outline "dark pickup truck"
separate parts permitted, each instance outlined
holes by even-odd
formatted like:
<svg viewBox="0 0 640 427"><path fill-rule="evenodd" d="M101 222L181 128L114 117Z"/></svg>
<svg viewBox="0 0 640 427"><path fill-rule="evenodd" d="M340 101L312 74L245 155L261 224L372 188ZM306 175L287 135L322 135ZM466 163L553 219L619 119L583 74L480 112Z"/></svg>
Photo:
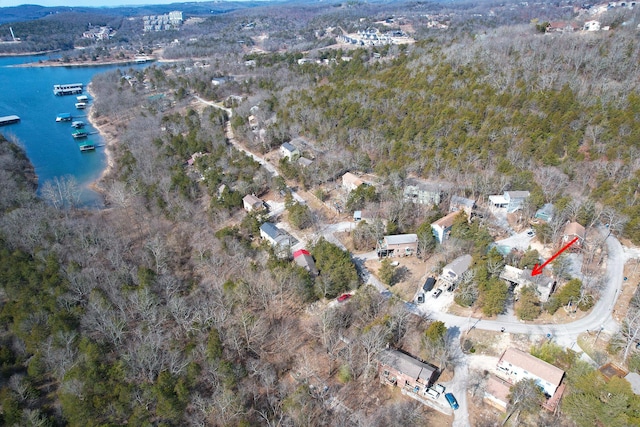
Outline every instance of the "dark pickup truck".
<svg viewBox="0 0 640 427"><path fill-rule="evenodd" d="M435 278L431 277L429 277L423 286L423 290L426 292L428 292L432 290L436 282Z"/></svg>

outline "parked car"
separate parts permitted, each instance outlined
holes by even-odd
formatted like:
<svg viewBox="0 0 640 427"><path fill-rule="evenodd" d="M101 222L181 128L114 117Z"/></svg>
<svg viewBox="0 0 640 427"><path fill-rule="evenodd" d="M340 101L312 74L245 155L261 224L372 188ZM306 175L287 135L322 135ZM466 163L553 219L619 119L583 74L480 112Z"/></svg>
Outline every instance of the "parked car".
<svg viewBox="0 0 640 427"><path fill-rule="evenodd" d="M434 290L432 296L433 294L433 298L438 298L442 293L443 292L442 289L438 288L439 289Z"/></svg>
<svg viewBox="0 0 640 427"><path fill-rule="evenodd" d="M454 410L457 410L459 407L459 405L456 399L452 393L447 393L446 392L445 397L447 401Z"/></svg>
<svg viewBox="0 0 640 427"><path fill-rule="evenodd" d="M535 231L531 229L529 230L528 230L526 234L528 235L526 236L533 237L535 235Z"/></svg>
<svg viewBox="0 0 640 427"><path fill-rule="evenodd" d="M343 302L349 299L352 295L347 293L340 295L337 299L338 302Z"/></svg>
<svg viewBox="0 0 640 427"><path fill-rule="evenodd" d="M425 395L430 397L437 400L440 394L439 392L431 388L427 388L429 389L425 390Z"/></svg>
<svg viewBox="0 0 640 427"><path fill-rule="evenodd" d="M424 293L419 293L417 297L417 303L420 304L424 303L425 301L425 297Z"/></svg>
<svg viewBox="0 0 640 427"><path fill-rule="evenodd" d="M428 277L430 278L427 278L424 285L423 286L423 290L426 292L428 292L432 290L436 282L436 279L432 277Z"/></svg>

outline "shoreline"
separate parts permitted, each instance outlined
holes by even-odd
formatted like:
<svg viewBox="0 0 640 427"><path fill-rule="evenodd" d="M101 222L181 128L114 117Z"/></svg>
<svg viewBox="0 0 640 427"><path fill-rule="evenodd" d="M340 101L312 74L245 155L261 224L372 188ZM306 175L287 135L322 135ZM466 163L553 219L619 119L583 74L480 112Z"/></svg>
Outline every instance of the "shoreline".
<svg viewBox="0 0 640 427"><path fill-rule="evenodd" d="M141 62L134 59L117 60L100 62L65 63L55 62L30 62L22 64L17 64L11 65L8 67L21 68L55 67L95 67L111 65L123 65L138 64L152 62L156 62L157 58L151 58Z"/></svg>
<svg viewBox="0 0 640 427"><path fill-rule="evenodd" d="M100 186L100 183L104 181L109 174L111 173L115 166L113 148L117 143L117 138L110 137L104 129L105 124L99 125L96 121L93 115L93 109L96 98L96 96L91 87L91 82L87 86L87 92L92 96L93 100L89 109L89 114L87 114L87 120L91 126L97 130L104 142L106 161L106 165L99 177L92 182L88 184L88 189L89 188L99 194L106 200L106 191L106 190ZM104 199L105 204L106 206L106 201Z"/></svg>

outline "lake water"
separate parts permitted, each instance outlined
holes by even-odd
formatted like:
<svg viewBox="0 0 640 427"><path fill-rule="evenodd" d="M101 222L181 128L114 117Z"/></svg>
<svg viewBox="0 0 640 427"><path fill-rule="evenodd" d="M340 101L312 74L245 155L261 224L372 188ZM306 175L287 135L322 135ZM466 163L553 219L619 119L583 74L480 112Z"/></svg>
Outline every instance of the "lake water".
<svg viewBox="0 0 640 427"><path fill-rule="evenodd" d="M40 187L46 182L54 178L69 175L74 176L84 189L80 199L85 207L99 207L103 204L101 196L89 189L89 185L99 178L106 166L106 156L104 152L104 142L98 133L88 136L97 147L94 152L80 152L77 141L70 135L73 130L70 122L55 122L58 113L71 113L74 120L82 120L87 124L86 129L90 132L96 132L88 123L86 116L89 110L79 110L75 108L76 95L58 96L53 95L53 84L82 83L86 86L95 74L118 68L124 69L144 67L146 65L130 65L87 67L10 67L12 65L36 61L47 58L39 55L26 57L0 57L0 116L17 115L21 118L20 123L0 127L0 132L9 139L16 138L25 149L38 177ZM83 95L89 96L91 104L91 98L85 89Z"/></svg>

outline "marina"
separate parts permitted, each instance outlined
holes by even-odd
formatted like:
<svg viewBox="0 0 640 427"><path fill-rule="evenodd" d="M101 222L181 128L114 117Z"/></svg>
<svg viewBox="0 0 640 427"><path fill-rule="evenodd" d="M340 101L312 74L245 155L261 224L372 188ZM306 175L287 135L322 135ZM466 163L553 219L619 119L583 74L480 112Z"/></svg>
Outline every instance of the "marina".
<svg viewBox="0 0 640 427"><path fill-rule="evenodd" d="M84 85L83 83L74 83L72 84L57 84L53 86L53 91L54 95L68 95L82 93Z"/></svg>
<svg viewBox="0 0 640 427"><path fill-rule="evenodd" d="M0 126L8 125L20 122L20 117L16 115L12 115L8 116L0 117Z"/></svg>
<svg viewBox="0 0 640 427"><path fill-rule="evenodd" d="M56 122L72 121L72 117L71 113L59 113L56 117Z"/></svg>

